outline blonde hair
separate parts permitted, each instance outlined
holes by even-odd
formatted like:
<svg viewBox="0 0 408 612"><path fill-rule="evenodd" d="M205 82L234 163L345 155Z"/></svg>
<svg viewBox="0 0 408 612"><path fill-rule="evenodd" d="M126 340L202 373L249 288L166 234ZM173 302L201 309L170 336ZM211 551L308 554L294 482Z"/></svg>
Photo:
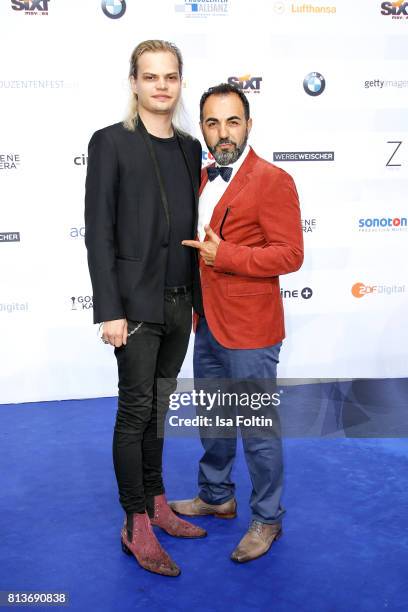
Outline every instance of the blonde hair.
<svg viewBox="0 0 408 612"><path fill-rule="evenodd" d="M181 53L177 46L169 41L155 39L144 41L138 44L131 54L129 74L129 81L131 77L137 78L138 60L143 53L147 52L170 52L177 58L179 75L182 79L183 61ZM131 96L129 102L127 114L123 122L124 127L129 130L134 131L136 127L138 119L138 106L137 95L131 91ZM178 114L183 111L181 98L181 96L174 113Z"/></svg>

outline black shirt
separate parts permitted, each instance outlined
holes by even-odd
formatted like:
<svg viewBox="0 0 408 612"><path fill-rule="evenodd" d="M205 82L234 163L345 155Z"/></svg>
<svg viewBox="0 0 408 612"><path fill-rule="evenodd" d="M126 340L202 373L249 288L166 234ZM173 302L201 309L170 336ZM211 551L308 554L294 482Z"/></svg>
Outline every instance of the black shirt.
<svg viewBox="0 0 408 612"><path fill-rule="evenodd" d="M194 239L194 194L190 175L181 149L175 136L168 138L161 138L150 135L158 161L168 202L170 219L170 232L165 286L172 287L192 284L192 249L181 245L181 241L187 239Z"/></svg>

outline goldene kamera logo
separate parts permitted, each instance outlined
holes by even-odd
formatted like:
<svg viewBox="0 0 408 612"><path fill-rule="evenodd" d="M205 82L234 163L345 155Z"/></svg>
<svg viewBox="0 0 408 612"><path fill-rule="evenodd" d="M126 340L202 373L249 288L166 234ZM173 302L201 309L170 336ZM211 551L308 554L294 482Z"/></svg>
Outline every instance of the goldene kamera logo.
<svg viewBox="0 0 408 612"><path fill-rule="evenodd" d="M21 163L21 159L19 154L11 153L0 154L0 170L16 170Z"/></svg>
<svg viewBox="0 0 408 612"><path fill-rule="evenodd" d="M93 309L93 296L89 295L83 295L79 296L70 296L71 307L71 311L80 311Z"/></svg>
<svg viewBox="0 0 408 612"><path fill-rule="evenodd" d="M304 233L311 233L317 229L317 219L315 218L302 218L301 222L302 224L302 229Z"/></svg>

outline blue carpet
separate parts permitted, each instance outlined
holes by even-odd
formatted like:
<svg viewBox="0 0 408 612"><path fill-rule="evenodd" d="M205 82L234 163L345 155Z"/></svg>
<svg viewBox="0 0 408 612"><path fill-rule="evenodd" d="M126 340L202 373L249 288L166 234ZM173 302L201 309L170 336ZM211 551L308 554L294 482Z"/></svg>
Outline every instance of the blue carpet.
<svg viewBox="0 0 408 612"><path fill-rule="evenodd" d="M407 484L408 444L406 440L346 439L286 439L284 443L286 472L284 504L287 510L284 525L284 536L267 555L249 564L237 565L229 560L229 555L248 526L250 485L241 447L235 467L239 517L227 522L204 516L196 521L210 532L204 540L177 540L159 531L158 538L182 569L182 574L174 579L154 575L140 569L135 560L121 553L119 537L123 516L119 504L111 457L112 432L116 408L116 399L103 399L0 406L1 484L0 590L48 592L65 591L70 594L70 610L80 611L175 610L213 611L238 610L328 612L406 611L408 607L408 489ZM169 498L196 494L196 465L201 451L197 439L167 439L165 449L165 481Z"/></svg>

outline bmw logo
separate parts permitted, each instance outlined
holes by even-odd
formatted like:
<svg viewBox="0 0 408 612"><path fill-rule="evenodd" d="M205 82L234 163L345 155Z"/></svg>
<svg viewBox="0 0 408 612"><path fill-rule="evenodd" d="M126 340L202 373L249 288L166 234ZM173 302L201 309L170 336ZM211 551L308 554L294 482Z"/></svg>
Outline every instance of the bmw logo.
<svg viewBox="0 0 408 612"><path fill-rule="evenodd" d="M303 87L305 91L308 95L315 96L322 94L325 88L325 81L324 76L317 72L312 72L307 74L303 82Z"/></svg>
<svg viewBox="0 0 408 612"><path fill-rule="evenodd" d="M117 19L121 18L124 14L126 10L126 4L125 0L102 0L101 5L102 10L104 14L108 17L112 19Z"/></svg>

